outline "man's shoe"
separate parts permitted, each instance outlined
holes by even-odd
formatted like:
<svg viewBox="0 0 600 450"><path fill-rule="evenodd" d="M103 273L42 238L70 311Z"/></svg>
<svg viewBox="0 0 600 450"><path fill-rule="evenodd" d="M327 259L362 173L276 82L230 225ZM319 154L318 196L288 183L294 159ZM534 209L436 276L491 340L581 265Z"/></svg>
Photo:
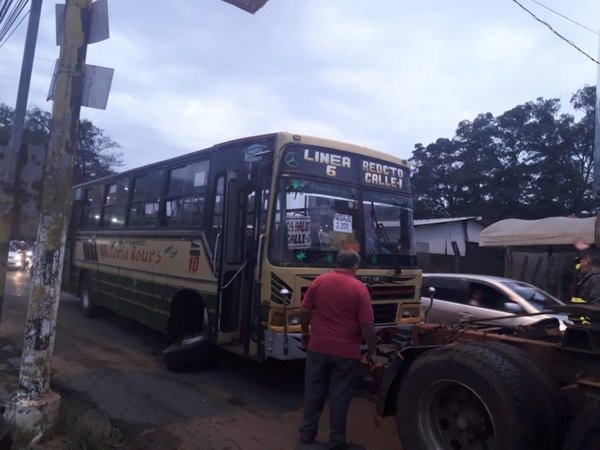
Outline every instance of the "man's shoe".
<svg viewBox="0 0 600 450"><path fill-rule="evenodd" d="M300 443L305 444L307 445L312 444L315 442L315 436L300 436L299 441Z"/></svg>
<svg viewBox="0 0 600 450"><path fill-rule="evenodd" d="M348 450L353 448L354 446L354 445L351 441L348 442L344 444L340 444L333 446L329 447L329 450Z"/></svg>

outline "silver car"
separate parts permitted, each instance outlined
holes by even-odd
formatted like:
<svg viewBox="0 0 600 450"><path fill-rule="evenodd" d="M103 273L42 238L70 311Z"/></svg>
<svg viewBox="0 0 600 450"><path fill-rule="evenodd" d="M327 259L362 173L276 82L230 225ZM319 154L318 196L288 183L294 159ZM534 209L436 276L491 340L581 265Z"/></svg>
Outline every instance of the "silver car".
<svg viewBox="0 0 600 450"><path fill-rule="evenodd" d="M421 307L424 318L427 310L426 321L431 323L438 322L447 322L484 319L485 323L508 327L515 327L521 325L530 325L541 320L553 317L559 319L561 330L566 327L567 316L553 313L522 317L499 318L516 314L539 313L546 311L549 305L560 305L565 304L550 294L534 286L524 282L500 277L470 274L423 274L423 281L421 293ZM430 302L429 287L435 287L434 302Z"/></svg>

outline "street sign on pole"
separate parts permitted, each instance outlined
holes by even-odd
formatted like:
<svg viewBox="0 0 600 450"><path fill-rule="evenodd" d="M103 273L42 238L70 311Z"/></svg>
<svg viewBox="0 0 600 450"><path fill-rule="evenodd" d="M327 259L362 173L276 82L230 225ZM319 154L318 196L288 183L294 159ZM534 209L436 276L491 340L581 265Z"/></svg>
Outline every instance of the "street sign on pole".
<svg viewBox="0 0 600 450"><path fill-rule="evenodd" d="M266 4L268 0L222 0L252 14L254 14Z"/></svg>

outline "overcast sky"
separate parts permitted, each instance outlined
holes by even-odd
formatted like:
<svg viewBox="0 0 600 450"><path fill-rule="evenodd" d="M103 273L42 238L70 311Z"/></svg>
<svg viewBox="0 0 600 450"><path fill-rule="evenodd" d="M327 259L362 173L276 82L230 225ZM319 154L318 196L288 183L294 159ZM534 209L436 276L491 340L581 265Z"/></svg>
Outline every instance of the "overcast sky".
<svg viewBox="0 0 600 450"><path fill-rule="evenodd" d="M132 0L109 0L110 39L88 47L87 63L116 69L106 111L83 108L81 114L122 146L125 170L232 139L275 131L289 131L352 142L409 159L416 143L428 144L441 137L452 138L458 122L488 111L495 115L538 97L560 98L565 107L573 93L585 85L596 85L598 65L555 35L511 0L271 0L254 16L219 0L179 0L171 2ZM600 0L539 0L542 4L595 31L589 31L528 0L518 1L589 55L598 60ZM54 44L54 2L44 1L29 104L51 112L51 103L45 101L58 48ZM0 103L15 106L27 20L0 50Z"/></svg>

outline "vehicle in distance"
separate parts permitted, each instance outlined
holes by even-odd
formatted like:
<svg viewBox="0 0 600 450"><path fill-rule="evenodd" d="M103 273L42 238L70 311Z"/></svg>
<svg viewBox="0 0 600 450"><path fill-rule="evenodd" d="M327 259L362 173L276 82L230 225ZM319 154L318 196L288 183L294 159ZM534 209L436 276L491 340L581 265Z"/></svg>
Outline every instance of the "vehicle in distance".
<svg viewBox="0 0 600 450"><path fill-rule="evenodd" d="M12 244L9 244L9 250L7 264L8 269L24 269L24 261L22 253Z"/></svg>
<svg viewBox="0 0 600 450"><path fill-rule="evenodd" d="M551 313L547 308L552 305L563 305L563 302L535 286L524 282L511 279L493 276L470 274L431 273L423 275L421 294L421 307L424 321L431 323L440 323L458 321L475 321L480 320L489 324L507 327L527 326L545 319L554 318L559 319L561 331L565 329L566 316ZM430 286L436 289L431 302ZM504 317L523 314L537 314L532 316ZM539 314L547 310L549 314Z"/></svg>

